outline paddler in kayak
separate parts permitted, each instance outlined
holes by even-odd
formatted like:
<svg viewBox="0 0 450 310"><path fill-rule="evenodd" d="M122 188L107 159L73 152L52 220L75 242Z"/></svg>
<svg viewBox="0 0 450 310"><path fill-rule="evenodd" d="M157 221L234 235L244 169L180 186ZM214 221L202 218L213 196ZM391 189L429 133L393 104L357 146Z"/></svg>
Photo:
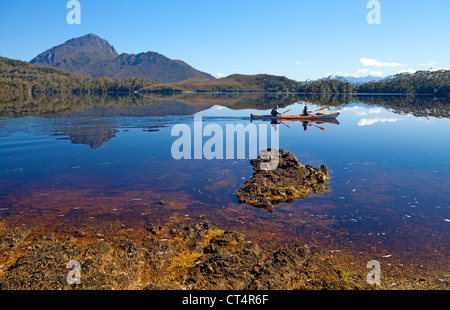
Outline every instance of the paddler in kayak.
<svg viewBox="0 0 450 310"><path fill-rule="evenodd" d="M305 104L305 107L304 107L302 116L308 116L309 114L308 108Z"/></svg>
<svg viewBox="0 0 450 310"><path fill-rule="evenodd" d="M278 105L277 105L272 109L271 114L273 116L277 116L282 114L278 112Z"/></svg>

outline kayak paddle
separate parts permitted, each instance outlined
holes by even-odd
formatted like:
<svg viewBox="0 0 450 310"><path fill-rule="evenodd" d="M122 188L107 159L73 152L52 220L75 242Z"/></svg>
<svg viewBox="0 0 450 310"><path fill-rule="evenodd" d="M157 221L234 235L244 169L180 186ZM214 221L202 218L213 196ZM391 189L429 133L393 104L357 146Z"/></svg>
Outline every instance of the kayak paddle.
<svg viewBox="0 0 450 310"><path fill-rule="evenodd" d="M327 109L324 107L321 108L315 111L309 112L312 113L313 113Z"/></svg>

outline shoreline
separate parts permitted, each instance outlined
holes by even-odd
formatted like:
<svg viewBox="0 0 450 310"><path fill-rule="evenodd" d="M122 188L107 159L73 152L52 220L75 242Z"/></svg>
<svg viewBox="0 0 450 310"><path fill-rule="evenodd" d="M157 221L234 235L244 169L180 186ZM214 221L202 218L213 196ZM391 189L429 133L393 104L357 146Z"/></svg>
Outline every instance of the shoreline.
<svg viewBox="0 0 450 310"><path fill-rule="evenodd" d="M195 218L163 225L150 223L142 227L131 227L119 222L103 223L103 233L68 230L64 232L45 232L39 229L20 227L10 227L3 221L0 225L0 290L162 290L320 290L324 289L339 290L448 290L450 286L450 274L439 271L416 274L409 268L398 269L382 264L380 285L368 284L366 278L369 270L362 261L366 255L359 257L346 251L332 251L303 244L289 244L270 249L250 240L242 232L225 230L201 216ZM67 284L67 275L70 271L66 265L71 260L79 261L81 270L81 285Z"/></svg>
<svg viewBox="0 0 450 310"><path fill-rule="evenodd" d="M188 90L172 91L147 90L125 91L36 91L38 92L26 91L4 90L0 89L0 96L22 95L26 94L30 95L37 94L66 94L81 95L85 94L100 95L106 94L127 95L138 95L153 94L164 95L195 94L199 95L204 94L211 94L218 95L222 94L226 95L233 94L238 94L247 95L251 94L274 95L339 95L362 96L409 96L407 97L416 96L432 96L437 99L448 99L448 96L446 97L441 94L441 96L437 96L433 93L378 93L376 92L372 93L364 92L360 93L356 92L277 92L255 91L210 91L196 90L192 91Z"/></svg>

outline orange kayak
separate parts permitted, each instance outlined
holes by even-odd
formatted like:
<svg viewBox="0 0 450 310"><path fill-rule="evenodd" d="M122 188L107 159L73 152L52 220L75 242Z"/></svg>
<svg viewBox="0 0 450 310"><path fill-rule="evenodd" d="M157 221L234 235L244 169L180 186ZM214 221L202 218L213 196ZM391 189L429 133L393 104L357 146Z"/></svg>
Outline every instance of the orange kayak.
<svg viewBox="0 0 450 310"><path fill-rule="evenodd" d="M266 119L287 120L298 120L309 121L318 120L316 121L325 120L336 119L340 114L340 112L333 112L335 113L321 114L312 114L307 116L299 115L279 115L275 116L269 115L255 115L251 114L251 119Z"/></svg>

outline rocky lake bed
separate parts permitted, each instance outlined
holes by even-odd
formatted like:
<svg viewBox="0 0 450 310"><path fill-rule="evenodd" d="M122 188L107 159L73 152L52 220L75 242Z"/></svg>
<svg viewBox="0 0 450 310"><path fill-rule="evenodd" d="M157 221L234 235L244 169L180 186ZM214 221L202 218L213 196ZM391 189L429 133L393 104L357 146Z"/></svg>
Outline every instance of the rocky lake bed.
<svg viewBox="0 0 450 310"><path fill-rule="evenodd" d="M366 278L368 271L348 264L349 257L342 253L337 253L304 244L286 244L275 250L266 248L246 238L245 234L235 231L223 230L215 224L199 216L186 223L164 226L149 223L138 229L125 227L119 223L103 223L104 234L97 231L72 231L68 234L35 234L32 228L9 227L6 221L1 222L0 237L0 290L323 290L438 289L449 289L450 277L433 275L416 277L407 274L391 277L384 275L380 285L368 285ZM69 282L72 269L67 265L71 260L79 263L79 284Z"/></svg>

